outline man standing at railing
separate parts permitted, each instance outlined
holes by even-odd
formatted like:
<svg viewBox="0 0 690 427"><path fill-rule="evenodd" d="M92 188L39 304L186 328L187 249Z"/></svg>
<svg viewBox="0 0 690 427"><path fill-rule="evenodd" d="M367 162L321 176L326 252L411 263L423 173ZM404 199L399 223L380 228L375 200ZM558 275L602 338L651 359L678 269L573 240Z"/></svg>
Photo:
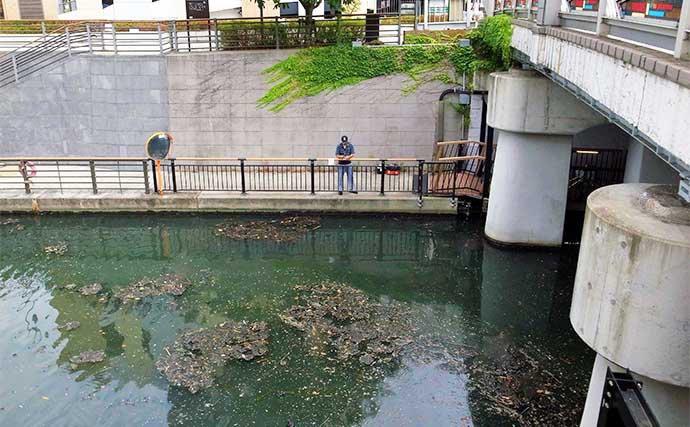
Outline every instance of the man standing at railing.
<svg viewBox="0 0 690 427"><path fill-rule="evenodd" d="M355 147L348 141L348 137L344 135L341 138L341 142L337 145L336 152L336 158L338 161L338 194L343 195L343 174L347 174L348 182L348 188L350 193L357 194L357 191L355 191L353 174L353 168L351 161L355 153Z"/></svg>

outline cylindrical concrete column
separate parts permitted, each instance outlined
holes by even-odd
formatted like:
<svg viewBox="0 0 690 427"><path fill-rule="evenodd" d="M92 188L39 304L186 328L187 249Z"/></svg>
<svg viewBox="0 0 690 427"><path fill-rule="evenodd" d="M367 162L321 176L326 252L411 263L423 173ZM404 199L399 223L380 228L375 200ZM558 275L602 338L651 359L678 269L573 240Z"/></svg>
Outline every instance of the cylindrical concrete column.
<svg viewBox="0 0 690 427"><path fill-rule="evenodd" d="M655 415L664 426L687 426L690 384L690 207L676 197L674 187L649 184L622 184L602 188L591 194L588 200L570 316L575 331L599 355L593 374L582 426L596 425L601 400L604 366L630 370L635 378L644 383L643 393Z"/></svg>
<svg viewBox="0 0 690 427"><path fill-rule="evenodd" d="M497 130L497 148L485 232L489 239L504 244L544 246L561 246L565 214L572 136L588 128L606 122L603 118L564 90L547 79L531 71L513 70L509 72L491 73L487 119L488 124Z"/></svg>

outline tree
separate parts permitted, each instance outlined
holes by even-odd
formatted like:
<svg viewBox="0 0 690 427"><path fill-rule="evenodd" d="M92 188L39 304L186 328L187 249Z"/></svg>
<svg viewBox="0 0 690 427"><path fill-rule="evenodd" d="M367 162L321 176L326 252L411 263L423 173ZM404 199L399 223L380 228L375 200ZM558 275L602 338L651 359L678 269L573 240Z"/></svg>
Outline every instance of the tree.
<svg viewBox="0 0 690 427"><path fill-rule="evenodd" d="M321 4L323 0L298 0L304 9L305 11L305 17L304 19L306 28L307 42L309 44L313 35L315 24L314 26L313 11ZM339 20L343 7L347 6L359 1L360 0L326 0L338 17ZM273 0L276 7L280 7L280 0ZM266 0L256 0L258 5L260 1L262 2Z"/></svg>

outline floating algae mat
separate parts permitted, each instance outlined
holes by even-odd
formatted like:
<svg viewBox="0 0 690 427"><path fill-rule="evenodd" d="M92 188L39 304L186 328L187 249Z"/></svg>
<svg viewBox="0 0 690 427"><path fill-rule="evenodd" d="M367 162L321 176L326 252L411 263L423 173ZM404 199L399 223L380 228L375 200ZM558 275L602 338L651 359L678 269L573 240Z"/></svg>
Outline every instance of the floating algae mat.
<svg viewBox="0 0 690 427"><path fill-rule="evenodd" d="M117 292L116 297L125 302L138 301L146 297L165 295L181 296L187 288L191 286L191 282L185 276L178 274L166 274L153 279L149 278L145 278L138 281Z"/></svg>
<svg viewBox="0 0 690 427"><path fill-rule="evenodd" d="M298 216L157 215L15 215L16 220L0 228L0 425L17 426L263 426L396 427L437 426L441 427L578 426L594 356L570 329L568 314L577 252L503 251L484 244L481 223L453 218L321 216L317 221ZM217 224L243 224L229 236L219 235ZM69 249L63 256L44 253L44 247L61 244ZM261 231L239 233L254 221L261 221Z"/></svg>
<svg viewBox="0 0 690 427"><path fill-rule="evenodd" d="M288 242L296 240L311 231L318 229L320 225L320 218L311 216L293 216L277 219L271 219L247 221L230 220L216 226L216 234L235 240L270 240L278 242Z"/></svg>
<svg viewBox="0 0 690 427"><path fill-rule="evenodd" d="M373 302L360 290L342 284L325 282L316 285L296 286L295 290L299 293L298 303L281 315L281 319L287 324L308 333L310 338L328 346L333 350L337 358L341 360L356 358L364 365L371 365L378 362L389 362L398 358L405 347L412 342L413 332L410 320L410 312L400 305L394 304L382 304Z"/></svg>
<svg viewBox="0 0 690 427"><path fill-rule="evenodd" d="M230 360L239 360L248 361L268 353L268 332L266 324L262 322L253 323L228 321L212 328L184 332L178 336L173 344L165 347L162 355L156 363L156 367L167 377L172 384L184 387L193 393L212 385L215 370Z"/></svg>

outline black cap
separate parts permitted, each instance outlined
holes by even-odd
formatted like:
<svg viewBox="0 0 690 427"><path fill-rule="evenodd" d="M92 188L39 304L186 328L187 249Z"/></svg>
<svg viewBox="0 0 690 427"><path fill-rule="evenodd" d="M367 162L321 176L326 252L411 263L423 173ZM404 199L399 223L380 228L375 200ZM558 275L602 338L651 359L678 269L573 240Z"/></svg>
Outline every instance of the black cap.
<svg viewBox="0 0 690 427"><path fill-rule="evenodd" d="M341 142L344 143L348 142L348 137L345 135L344 134L341 138Z"/></svg>

